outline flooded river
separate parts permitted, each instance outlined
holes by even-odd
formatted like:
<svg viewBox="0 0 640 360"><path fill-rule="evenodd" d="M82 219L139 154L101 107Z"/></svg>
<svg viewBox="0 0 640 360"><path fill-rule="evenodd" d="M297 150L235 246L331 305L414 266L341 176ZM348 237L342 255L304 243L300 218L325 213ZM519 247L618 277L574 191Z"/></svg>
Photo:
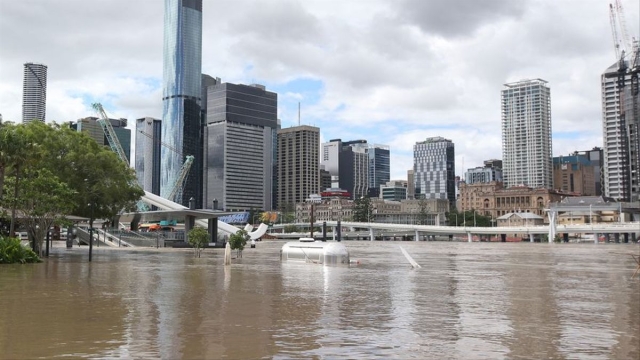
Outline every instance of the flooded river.
<svg viewBox="0 0 640 360"><path fill-rule="evenodd" d="M52 256L42 264L0 266L0 358L177 358L238 359L271 358L494 359L506 358L559 359L640 359L640 279L629 279L637 265L628 254L640 254L639 245L621 244L611 245L575 244L404 242L346 242L353 260L358 258L360 265L349 268L279 262L279 252L283 241L265 241L248 250L228 268L223 267L223 249L207 249L199 260L186 250L160 249L130 250L95 248L93 263L87 263L87 248L54 248ZM398 248L401 244L423 268L412 270Z"/></svg>

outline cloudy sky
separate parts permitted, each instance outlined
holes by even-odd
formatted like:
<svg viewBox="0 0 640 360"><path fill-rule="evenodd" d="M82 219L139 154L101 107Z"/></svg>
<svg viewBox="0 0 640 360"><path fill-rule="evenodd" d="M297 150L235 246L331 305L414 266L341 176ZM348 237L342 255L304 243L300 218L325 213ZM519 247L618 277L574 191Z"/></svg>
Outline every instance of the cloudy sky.
<svg viewBox="0 0 640 360"><path fill-rule="evenodd" d="M615 61L607 0L278 0L203 0L203 72L232 83L260 83L279 94L279 115L283 127L298 125L298 101L301 105L301 123L320 127L322 141L337 138L345 140L362 139L391 146L391 179L406 179L406 170L412 167L412 144L436 135L451 139L456 144L456 173L482 164L483 159L501 158L500 93L504 83L539 77L549 82L551 93L554 156L602 145L600 89L600 74ZM163 0L0 0L0 112L6 120L21 121L23 62L40 62L48 66L47 121L64 122L91 115L90 102L101 101L111 116L133 119L145 116L162 117L161 95L163 30ZM630 33L638 38L640 0L622 0Z"/></svg>

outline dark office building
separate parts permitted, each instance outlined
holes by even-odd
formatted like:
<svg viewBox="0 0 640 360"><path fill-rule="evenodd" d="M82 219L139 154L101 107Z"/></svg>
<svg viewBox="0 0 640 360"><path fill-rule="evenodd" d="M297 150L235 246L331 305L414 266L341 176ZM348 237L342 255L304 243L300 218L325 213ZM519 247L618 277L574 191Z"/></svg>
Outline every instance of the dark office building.
<svg viewBox="0 0 640 360"><path fill-rule="evenodd" d="M247 85L227 83L220 83L208 87L206 127L204 133L204 171L203 202L208 206L216 199L221 210L273 210L273 169L277 166L274 148L277 135L277 94L266 90L262 85Z"/></svg>

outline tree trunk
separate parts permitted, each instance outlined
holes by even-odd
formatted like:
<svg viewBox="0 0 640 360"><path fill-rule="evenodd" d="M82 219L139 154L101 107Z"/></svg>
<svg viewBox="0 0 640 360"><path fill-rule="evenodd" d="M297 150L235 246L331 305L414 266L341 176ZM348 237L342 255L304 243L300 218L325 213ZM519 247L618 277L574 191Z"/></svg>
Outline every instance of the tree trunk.
<svg viewBox="0 0 640 360"><path fill-rule="evenodd" d="M9 236L15 236L15 222L18 193L19 186L18 188L18 186L20 178L20 165L19 163L15 165L16 172L16 176L14 190L14 200L13 198L11 217Z"/></svg>
<svg viewBox="0 0 640 360"><path fill-rule="evenodd" d="M0 166L0 200L2 200L3 194L3 189L5 177L5 166L6 165L2 164Z"/></svg>

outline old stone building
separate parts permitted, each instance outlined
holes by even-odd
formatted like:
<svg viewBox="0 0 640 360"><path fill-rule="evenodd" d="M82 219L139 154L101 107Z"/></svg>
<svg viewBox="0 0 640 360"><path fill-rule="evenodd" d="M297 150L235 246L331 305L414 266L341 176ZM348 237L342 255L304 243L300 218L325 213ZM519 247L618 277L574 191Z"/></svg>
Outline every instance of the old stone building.
<svg viewBox="0 0 640 360"><path fill-rule="evenodd" d="M494 219L509 213L532 213L540 216L544 218L544 222L548 223L548 217L545 210L551 202L557 202L568 196L572 196L572 194L564 193L558 191L542 188L536 189L524 186L515 186L504 190L502 182L493 182L486 184L460 184L460 212L475 210L480 214L485 216L489 216Z"/></svg>

